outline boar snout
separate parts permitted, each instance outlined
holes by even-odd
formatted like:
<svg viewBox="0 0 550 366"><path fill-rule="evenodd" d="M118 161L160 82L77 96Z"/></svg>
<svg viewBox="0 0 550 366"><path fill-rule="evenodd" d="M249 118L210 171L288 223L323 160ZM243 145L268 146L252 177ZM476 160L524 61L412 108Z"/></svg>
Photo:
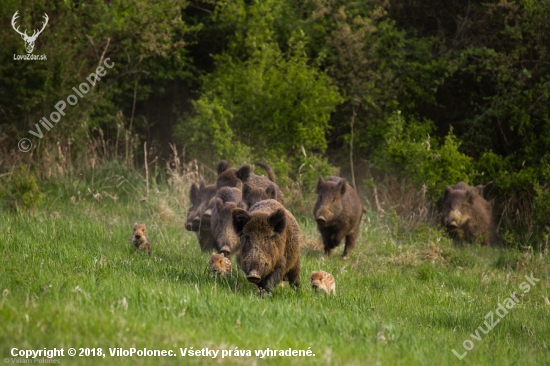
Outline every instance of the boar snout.
<svg viewBox="0 0 550 366"><path fill-rule="evenodd" d="M457 228L458 226L457 222L455 221L457 220L452 220L446 223L448 224L446 226L450 228Z"/></svg>
<svg viewBox="0 0 550 366"><path fill-rule="evenodd" d="M256 283L255 284L260 282L261 278L259 274L256 270L252 270L247 276L247 280L252 283Z"/></svg>
<svg viewBox="0 0 550 366"><path fill-rule="evenodd" d="M326 223L327 221L325 217L321 215L322 216L317 217L316 220L319 223Z"/></svg>
<svg viewBox="0 0 550 366"><path fill-rule="evenodd" d="M220 249L220 253L221 251L227 258L230 255L231 251L229 247L230 246L225 245Z"/></svg>

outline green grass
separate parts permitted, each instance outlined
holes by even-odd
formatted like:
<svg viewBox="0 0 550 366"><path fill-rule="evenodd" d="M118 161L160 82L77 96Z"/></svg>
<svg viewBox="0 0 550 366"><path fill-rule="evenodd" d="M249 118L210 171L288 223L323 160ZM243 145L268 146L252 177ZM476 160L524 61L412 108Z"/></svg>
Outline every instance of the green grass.
<svg viewBox="0 0 550 366"><path fill-rule="evenodd" d="M302 254L302 289L297 292L287 285L276 289L272 297L259 298L253 285L237 272L223 280L209 275L207 268L208 253L201 253L195 236L183 230L184 206L178 206L179 198L162 189L142 203L135 183L122 178L96 178L90 194L84 180L42 185L46 199L38 212L17 214L7 210L2 210L0 245L3 255L0 267L0 354L9 359L11 348L27 349L60 348L101 348L107 357L61 357L61 364L223 364L440 365L550 365L550 307L544 302L550 291L549 257L509 250L453 245L439 230L427 228L418 232L395 235L382 219L370 214L370 224L365 219L357 245L348 261L340 260L341 246L330 259L314 248L319 239L312 217L296 215L304 235ZM514 291L518 292L524 275L533 273L541 281L493 329L479 341L473 340L474 347L461 362L451 351L464 352L462 344L485 321L484 317ZM313 293L308 286L310 272L321 269L333 273L337 283L337 297ZM137 221L147 223L153 251L151 256L134 253L129 240L132 224ZM252 357L204 358L179 356L180 348L207 348L219 350L251 350ZM110 348L174 349L178 356L150 358L108 356ZM314 357L268 357L262 360L254 356L254 349L312 349ZM100 198L92 197L95 192L109 192Z"/></svg>

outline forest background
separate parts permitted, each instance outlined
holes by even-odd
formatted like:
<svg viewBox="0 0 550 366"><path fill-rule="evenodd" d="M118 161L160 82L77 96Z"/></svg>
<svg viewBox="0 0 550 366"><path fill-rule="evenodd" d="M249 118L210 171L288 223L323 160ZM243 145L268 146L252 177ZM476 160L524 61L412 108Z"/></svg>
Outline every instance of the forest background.
<svg viewBox="0 0 550 366"><path fill-rule="evenodd" d="M437 212L444 187L461 181L485 185L484 196L492 202L503 245L546 250L550 234L550 53L550 1L470 1L366 0L164 1L159 3L139 0L47 1L5 0L0 4L0 159L1 195L9 205L19 208L35 206L42 196L34 182L49 179L58 173L77 176L87 169L95 169L106 160L147 171L147 182L163 180L176 157L210 181L215 177L214 166L221 159L229 159L236 165L262 160L273 166L280 186L291 195L297 211L313 192L318 175L344 175L360 192L366 208L405 220L411 228L437 221ZM107 57L116 65L74 106L66 107L66 115L39 139L29 134L43 117L55 112L55 104L73 93L72 88L81 84ZM46 54L47 61L16 61L14 55L26 54L23 41L10 24L17 10L20 29L40 29L46 12L50 20L36 41L34 54ZM18 150L18 140L29 137L34 147L28 153Z"/></svg>

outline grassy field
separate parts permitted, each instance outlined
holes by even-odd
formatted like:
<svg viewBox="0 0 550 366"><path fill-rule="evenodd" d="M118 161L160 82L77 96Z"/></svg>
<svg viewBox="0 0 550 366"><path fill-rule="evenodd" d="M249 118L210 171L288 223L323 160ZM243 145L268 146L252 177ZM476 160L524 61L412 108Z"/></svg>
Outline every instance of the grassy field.
<svg viewBox="0 0 550 366"><path fill-rule="evenodd" d="M411 365L550 365L550 303L549 258L535 253L454 245L437 229L428 227L414 232L404 232L391 220L368 213L362 224L358 243L347 262L340 258L342 246L328 259L318 249L319 236L311 216L296 215L304 237L302 252L302 289L297 292L287 285L277 288L272 297L258 298L255 287L238 271L222 280L209 274L207 268L208 253L201 253L195 236L183 230L184 208L177 205L181 200L173 190L152 187L148 200L143 200L143 188L129 178L122 176L89 181L74 179L45 183L41 187L46 194L45 201L36 212L18 214L5 208L0 213L0 248L3 253L0 268L0 353L7 364L23 358L10 356L13 350L64 348L64 357L54 357L62 364L172 364ZM313 293L308 285L311 271L321 269L333 273L337 283L337 297ZM132 224L137 221L147 223L153 251L151 256L134 253L129 242ZM173 350L176 356L156 357L118 357L110 355L109 348L127 348ZM515 291L519 301L486 335L477 328L485 328L486 315L496 310ZM270 356L260 359L254 351L267 349L312 351L309 357ZM207 349L220 351L216 357L181 356L180 349ZM107 356L78 356L81 348L98 349ZM526 293L520 286L530 274L539 280ZM250 350L251 356L221 355L223 351ZM470 349L461 361L451 350L462 356L466 345ZM77 349L77 356L67 356L69 347Z"/></svg>

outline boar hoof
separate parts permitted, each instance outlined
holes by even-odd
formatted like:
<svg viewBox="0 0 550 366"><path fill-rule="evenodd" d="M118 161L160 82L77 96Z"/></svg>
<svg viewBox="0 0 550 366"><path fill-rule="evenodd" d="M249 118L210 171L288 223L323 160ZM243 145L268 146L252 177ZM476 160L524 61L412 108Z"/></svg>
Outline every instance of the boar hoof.
<svg viewBox="0 0 550 366"><path fill-rule="evenodd" d="M348 260L349 258L349 256L347 255L343 255L342 258L344 260Z"/></svg>

